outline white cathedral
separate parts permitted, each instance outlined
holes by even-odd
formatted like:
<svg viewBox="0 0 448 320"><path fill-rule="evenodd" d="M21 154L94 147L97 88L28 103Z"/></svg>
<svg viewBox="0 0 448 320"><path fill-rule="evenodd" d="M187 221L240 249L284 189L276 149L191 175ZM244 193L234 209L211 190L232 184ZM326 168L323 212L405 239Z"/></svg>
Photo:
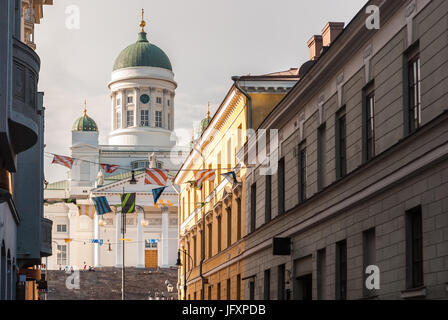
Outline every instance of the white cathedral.
<svg viewBox="0 0 448 320"><path fill-rule="evenodd" d="M126 266L145 268L170 267L176 264L178 241L178 196L174 185L167 186L156 206L153 201L152 190L158 186L144 184L144 170L147 166L177 170L190 151L188 147L177 147L174 132L174 98L177 85L169 58L160 48L148 41L143 20L137 41L123 50L116 59L108 86L110 90L112 131L108 134L108 145L98 145L99 129L93 119L88 116L86 106L82 116L73 123L72 132L71 157L76 159L69 174L69 179L47 185L45 191L45 217L53 221L53 256L49 257L47 263L48 269L62 269L66 267L83 268L84 265L97 267L122 267L124 260ZM92 218L78 213L78 205L92 204L91 197L106 196L113 212L102 216L96 215ZM124 193L136 193L136 213L126 215L126 233L124 239L121 230L122 219L120 211L115 206L121 203L120 196ZM121 166L120 170L109 174L100 168L102 163ZM122 254L123 238L125 245L125 260ZM66 199L76 199L76 204L72 203Z"/></svg>

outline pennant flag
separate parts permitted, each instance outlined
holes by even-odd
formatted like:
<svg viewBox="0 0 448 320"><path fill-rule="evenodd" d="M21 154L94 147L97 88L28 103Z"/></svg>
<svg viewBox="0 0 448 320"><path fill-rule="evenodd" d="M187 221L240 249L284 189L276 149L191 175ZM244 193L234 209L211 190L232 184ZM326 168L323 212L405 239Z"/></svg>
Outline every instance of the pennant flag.
<svg viewBox="0 0 448 320"><path fill-rule="evenodd" d="M92 200L94 203L96 210L99 215L101 215L112 212L112 211L105 196L100 196L102 197L93 197Z"/></svg>
<svg viewBox="0 0 448 320"><path fill-rule="evenodd" d="M77 204L77 199L67 198L69 199L63 199L63 201L67 202L65 203L70 203Z"/></svg>
<svg viewBox="0 0 448 320"><path fill-rule="evenodd" d="M57 155L54 155L54 157L52 163L53 164L59 164L68 168L71 169L73 165L74 161L75 160L69 157Z"/></svg>
<svg viewBox="0 0 448 320"><path fill-rule="evenodd" d="M82 216L84 215L89 217L93 219L96 211L95 206L89 205L78 205L78 211L80 216Z"/></svg>
<svg viewBox="0 0 448 320"><path fill-rule="evenodd" d="M216 175L215 170L210 170L200 170L195 173L195 177L196 183L197 186L201 186L203 182L208 181L212 181L215 179Z"/></svg>
<svg viewBox="0 0 448 320"><path fill-rule="evenodd" d="M234 184L238 183L236 176L236 173L233 171L226 173L220 175L227 179L230 183Z"/></svg>
<svg viewBox="0 0 448 320"><path fill-rule="evenodd" d="M157 204L158 199L159 199L166 187L160 187L162 188L157 188L152 190L154 200L154 204Z"/></svg>
<svg viewBox="0 0 448 320"><path fill-rule="evenodd" d="M105 164L101 164L101 166L106 173L112 173L119 169L121 167L118 165L113 165Z"/></svg>
<svg viewBox="0 0 448 320"><path fill-rule="evenodd" d="M121 195L121 201L122 213L133 213L135 212L135 208L136 194L134 193L129 193Z"/></svg>
<svg viewBox="0 0 448 320"><path fill-rule="evenodd" d="M147 169L146 168L145 184L152 184L161 186L165 186L167 184L168 174L169 171L165 169L151 168Z"/></svg>

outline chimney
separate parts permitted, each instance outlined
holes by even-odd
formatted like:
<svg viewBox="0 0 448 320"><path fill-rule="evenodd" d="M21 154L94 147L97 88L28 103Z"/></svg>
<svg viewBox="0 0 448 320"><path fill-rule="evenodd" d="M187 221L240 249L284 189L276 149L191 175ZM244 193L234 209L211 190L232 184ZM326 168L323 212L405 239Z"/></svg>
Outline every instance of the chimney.
<svg viewBox="0 0 448 320"><path fill-rule="evenodd" d="M320 35L315 35L307 42L309 49L310 60L316 60L319 58L322 47L322 36Z"/></svg>
<svg viewBox="0 0 448 320"><path fill-rule="evenodd" d="M343 31L345 24L344 22L330 22L323 28L322 32L322 36L323 46L326 47L330 46L333 41L337 38L339 34Z"/></svg>

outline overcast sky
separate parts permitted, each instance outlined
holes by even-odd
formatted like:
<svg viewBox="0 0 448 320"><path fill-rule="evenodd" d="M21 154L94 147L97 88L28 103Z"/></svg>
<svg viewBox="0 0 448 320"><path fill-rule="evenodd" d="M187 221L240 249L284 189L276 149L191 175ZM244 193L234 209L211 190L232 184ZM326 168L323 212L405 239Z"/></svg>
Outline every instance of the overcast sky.
<svg viewBox="0 0 448 320"><path fill-rule="evenodd" d="M136 41L139 30L140 12L144 7L149 41L162 48L170 58L178 85L175 100L175 122L176 132L183 137L182 144L191 137L191 128L205 116L208 100L214 112L232 84L231 75L262 74L298 67L308 59L307 40L314 34L319 34L327 21L342 21L348 23L365 4L365 0L190 0L70 0L55 0L53 6L44 6L44 18L40 25L36 25L35 40L42 63L38 90L45 92L44 102L46 109L46 152L70 155L71 129L74 120L82 115L83 100L87 99L88 113L99 124L100 144L106 144L110 126L110 108L109 91L107 87L115 59L125 47ZM45 173L48 181L53 182L67 178L67 171L64 167L50 164L52 159L46 158ZM66 29L66 8L71 5L79 6L80 13L80 30Z"/></svg>

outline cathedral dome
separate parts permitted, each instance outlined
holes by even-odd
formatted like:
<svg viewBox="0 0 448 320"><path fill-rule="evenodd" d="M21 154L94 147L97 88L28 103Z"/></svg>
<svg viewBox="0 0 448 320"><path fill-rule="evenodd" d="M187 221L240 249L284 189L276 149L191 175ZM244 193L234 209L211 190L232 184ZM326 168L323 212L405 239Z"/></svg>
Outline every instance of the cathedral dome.
<svg viewBox="0 0 448 320"><path fill-rule="evenodd" d="M96 122L91 118L87 115L87 111L85 107L84 111L84 115L76 120L73 125L72 130L72 131L76 132L77 131L90 132L94 132L98 131L98 128Z"/></svg>
<svg viewBox="0 0 448 320"><path fill-rule="evenodd" d="M146 36L146 32L143 31L139 33L137 42L129 46L122 51L119 55L115 62L113 69L114 71L120 69L131 67L156 67L166 69L172 71L172 66L170 61L168 57L160 48L153 44L149 43Z"/></svg>

